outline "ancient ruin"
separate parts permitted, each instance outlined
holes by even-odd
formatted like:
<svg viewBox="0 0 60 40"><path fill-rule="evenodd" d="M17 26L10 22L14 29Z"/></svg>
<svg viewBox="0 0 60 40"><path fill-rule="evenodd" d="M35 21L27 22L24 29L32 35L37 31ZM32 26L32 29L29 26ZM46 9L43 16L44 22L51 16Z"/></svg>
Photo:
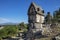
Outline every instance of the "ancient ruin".
<svg viewBox="0 0 60 40"><path fill-rule="evenodd" d="M55 23L52 23L53 21L52 21L52 16L51 16L49 11L45 19L44 10L33 2L30 5L28 10L28 24L30 25L28 26L29 27L27 32L25 40L39 40L39 38L41 38L41 37L47 37L47 40L49 37L50 39L54 38L57 34L59 34L59 30L58 30L58 33L57 30L54 29L57 28L57 27L54 28L54 27L52 28L53 25L57 25ZM53 31L55 31L53 32ZM57 33L55 34L55 33ZM47 20L46 20L47 19ZM48 37L47 36L48 36Z"/></svg>

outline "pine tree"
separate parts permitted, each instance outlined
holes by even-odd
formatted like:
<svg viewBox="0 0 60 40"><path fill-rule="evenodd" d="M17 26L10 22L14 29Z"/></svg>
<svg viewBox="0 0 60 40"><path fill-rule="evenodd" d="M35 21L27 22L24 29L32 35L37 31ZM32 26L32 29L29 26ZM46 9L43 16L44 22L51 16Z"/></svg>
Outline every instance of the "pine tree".
<svg viewBox="0 0 60 40"><path fill-rule="evenodd" d="M59 10L54 11L53 18L54 16L54 21L60 23L60 7Z"/></svg>
<svg viewBox="0 0 60 40"><path fill-rule="evenodd" d="M50 24L52 23L52 15L51 17L50 12L47 12L47 14L45 18L45 23Z"/></svg>

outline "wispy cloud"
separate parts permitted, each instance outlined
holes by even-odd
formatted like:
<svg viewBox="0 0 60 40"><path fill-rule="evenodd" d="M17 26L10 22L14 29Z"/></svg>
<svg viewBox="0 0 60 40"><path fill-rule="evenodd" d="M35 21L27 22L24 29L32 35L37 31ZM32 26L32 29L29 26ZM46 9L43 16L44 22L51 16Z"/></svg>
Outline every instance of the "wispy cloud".
<svg viewBox="0 0 60 40"><path fill-rule="evenodd" d="M12 22L8 19L4 18L0 18L0 23L3 23Z"/></svg>
<svg viewBox="0 0 60 40"><path fill-rule="evenodd" d="M15 23L20 23L20 21L16 19L15 19L3 18L0 17L0 25L2 23L6 23L10 22Z"/></svg>
<svg viewBox="0 0 60 40"><path fill-rule="evenodd" d="M23 19L22 20L14 19L10 18L12 19L6 18L4 18L0 17L0 24L3 23L9 23L7 22L18 23L23 22L27 23L27 21Z"/></svg>

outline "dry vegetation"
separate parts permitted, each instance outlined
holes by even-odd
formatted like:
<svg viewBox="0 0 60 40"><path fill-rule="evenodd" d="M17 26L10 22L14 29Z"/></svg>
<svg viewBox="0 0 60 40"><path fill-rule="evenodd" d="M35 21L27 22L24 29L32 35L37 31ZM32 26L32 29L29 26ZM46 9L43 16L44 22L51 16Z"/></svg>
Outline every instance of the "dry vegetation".
<svg viewBox="0 0 60 40"><path fill-rule="evenodd" d="M48 33L46 29L44 33L46 33L44 34L48 36L49 37L43 38L38 39L41 40L52 40L52 38L53 38L59 34L60 34L60 27L55 27L51 28L51 31L49 32Z"/></svg>

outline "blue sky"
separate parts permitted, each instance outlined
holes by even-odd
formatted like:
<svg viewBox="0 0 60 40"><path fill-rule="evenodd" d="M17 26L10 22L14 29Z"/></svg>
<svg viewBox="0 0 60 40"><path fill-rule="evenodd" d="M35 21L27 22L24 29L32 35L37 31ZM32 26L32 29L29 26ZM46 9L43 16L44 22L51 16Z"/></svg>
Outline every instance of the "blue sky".
<svg viewBox="0 0 60 40"><path fill-rule="evenodd" d="M0 0L0 23L11 22L17 23L22 22L28 23L26 22L28 22L28 18L27 13L29 7L32 1L33 2L34 2L38 5L44 9L45 13L45 15L48 11L51 12L51 15L55 9L56 11L60 6L60 0Z"/></svg>

